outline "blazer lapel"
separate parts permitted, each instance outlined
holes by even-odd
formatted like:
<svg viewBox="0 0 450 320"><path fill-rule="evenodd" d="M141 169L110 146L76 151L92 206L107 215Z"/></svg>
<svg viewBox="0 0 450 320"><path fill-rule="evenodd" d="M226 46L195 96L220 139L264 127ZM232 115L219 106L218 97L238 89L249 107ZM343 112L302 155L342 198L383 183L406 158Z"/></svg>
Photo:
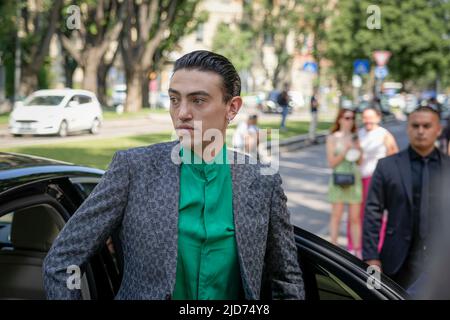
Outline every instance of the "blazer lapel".
<svg viewBox="0 0 450 320"><path fill-rule="evenodd" d="M157 212L161 213L155 223L160 224L156 227L159 231L156 241L157 241L161 250L161 254L165 256L164 263L168 288L173 289L175 285L177 260L178 234L178 217L180 182L180 169L181 159L179 155L180 146L179 141L174 141L166 144L161 150L159 155L155 155L156 160L147 173L149 180L148 186L153 181L151 185L159 187L155 196L150 199L149 205Z"/></svg>
<svg viewBox="0 0 450 320"><path fill-rule="evenodd" d="M410 206L412 207L413 203L412 198L412 179L411 164L408 152L408 148L397 155L396 161L400 174L402 182L406 192Z"/></svg>
<svg viewBox="0 0 450 320"><path fill-rule="evenodd" d="M256 293L253 287L248 284L253 283L252 277L255 273L253 269L252 257L260 252L255 252L253 247L249 246L247 230L250 226L248 220L251 215L247 213L249 206L247 205L249 193L248 191L253 183L257 178L257 166L249 164L243 164L245 159L243 155L228 149L228 159L230 162L230 167L232 178L233 197L232 195L236 242L244 288L247 297L251 297L256 298Z"/></svg>

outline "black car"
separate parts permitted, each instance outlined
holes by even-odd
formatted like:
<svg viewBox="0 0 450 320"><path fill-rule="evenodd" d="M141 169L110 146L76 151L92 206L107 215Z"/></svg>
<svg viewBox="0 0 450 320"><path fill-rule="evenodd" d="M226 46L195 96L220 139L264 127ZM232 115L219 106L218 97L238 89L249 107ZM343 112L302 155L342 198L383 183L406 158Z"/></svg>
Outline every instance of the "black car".
<svg viewBox="0 0 450 320"><path fill-rule="evenodd" d="M38 157L0 152L0 299L46 299L42 281L42 263L53 241L66 222L98 183L105 171ZM295 238L304 279L307 300L325 300L329 299L350 300L368 299L379 300L399 300L407 298L406 293L394 282L381 274L379 280L367 272L367 265L345 251L306 231L295 227ZM113 299L119 290L122 273L122 257L118 235L113 233L99 253L91 258L81 282L83 299Z"/></svg>

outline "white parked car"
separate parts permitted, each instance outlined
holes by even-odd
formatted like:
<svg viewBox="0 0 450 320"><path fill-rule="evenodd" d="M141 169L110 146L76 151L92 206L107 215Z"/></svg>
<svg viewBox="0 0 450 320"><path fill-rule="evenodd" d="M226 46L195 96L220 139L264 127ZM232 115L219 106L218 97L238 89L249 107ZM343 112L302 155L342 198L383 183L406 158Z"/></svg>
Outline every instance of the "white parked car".
<svg viewBox="0 0 450 320"><path fill-rule="evenodd" d="M126 84L117 84L113 87L112 98L112 103L114 107L118 106L119 105L124 105L126 100L127 93L127 89Z"/></svg>
<svg viewBox="0 0 450 320"><path fill-rule="evenodd" d="M33 93L22 102L17 103L10 115L9 124L10 133L15 136L26 134L40 135L57 134L60 136L65 136L70 132L87 130L94 134L98 133L101 123L103 119L101 106L96 96L92 92L84 90L68 89L53 89L49 90L40 90Z"/></svg>
<svg viewBox="0 0 450 320"><path fill-rule="evenodd" d="M306 106L304 95L299 91L289 91L288 94L291 100L291 106L296 109L298 108L302 108Z"/></svg>

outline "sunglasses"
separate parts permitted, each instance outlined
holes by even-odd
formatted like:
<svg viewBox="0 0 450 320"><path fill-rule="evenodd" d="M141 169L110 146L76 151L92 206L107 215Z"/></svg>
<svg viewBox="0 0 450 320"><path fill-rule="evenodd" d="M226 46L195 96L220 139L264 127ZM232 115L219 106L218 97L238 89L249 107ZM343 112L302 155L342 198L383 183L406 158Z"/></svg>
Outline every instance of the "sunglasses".
<svg viewBox="0 0 450 320"><path fill-rule="evenodd" d="M346 116L348 117L341 117L345 120L353 120L356 118L354 117Z"/></svg>

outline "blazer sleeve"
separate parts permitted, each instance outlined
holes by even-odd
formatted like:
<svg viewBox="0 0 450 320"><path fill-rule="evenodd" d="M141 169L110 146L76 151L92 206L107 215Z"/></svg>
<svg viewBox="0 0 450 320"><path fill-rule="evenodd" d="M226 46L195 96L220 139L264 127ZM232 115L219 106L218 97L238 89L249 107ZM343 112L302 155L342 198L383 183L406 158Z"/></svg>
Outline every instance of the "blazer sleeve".
<svg viewBox="0 0 450 320"><path fill-rule="evenodd" d="M55 240L44 261L43 270L44 286L48 299L81 299L81 289L69 289L67 282L72 273L68 270L69 266L78 266L82 272L90 258L104 245L108 237L121 222L128 195L129 177L129 168L124 151L118 151L114 155L109 167L98 184L66 224Z"/></svg>
<svg viewBox="0 0 450 320"><path fill-rule="evenodd" d="M298 263L297 253L297 249L295 244L293 227L290 223L290 215L286 204L287 198L281 186L282 181L278 172L274 177L274 187L271 198L270 218L267 243L266 254L265 258L267 271L267 279L273 299L305 299L304 284L301 270Z"/></svg>
<svg viewBox="0 0 450 320"><path fill-rule="evenodd" d="M379 240L379 236L382 223L382 218L385 207L385 188L386 188L383 174L385 169L383 160L380 160L378 163L371 180L371 182L366 201L364 214L363 227L363 241L362 254L365 261L374 259L379 260L378 246Z"/></svg>

